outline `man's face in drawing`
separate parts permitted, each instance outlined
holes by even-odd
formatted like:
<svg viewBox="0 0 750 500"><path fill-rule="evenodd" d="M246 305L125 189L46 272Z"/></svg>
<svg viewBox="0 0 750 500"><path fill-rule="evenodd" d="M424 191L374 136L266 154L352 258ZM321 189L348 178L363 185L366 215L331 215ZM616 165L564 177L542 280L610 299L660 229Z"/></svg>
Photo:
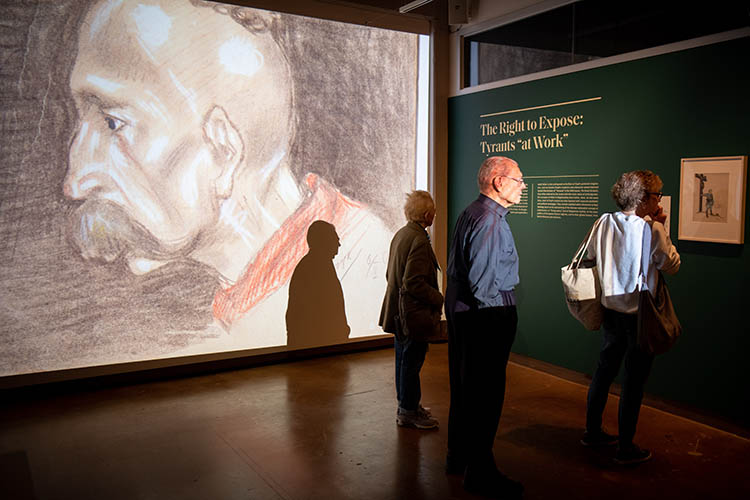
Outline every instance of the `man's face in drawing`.
<svg viewBox="0 0 750 500"><path fill-rule="evenodd" d="M283 137L268 114L280 115L290 106L268 66L278 49L268 35L253 35L226 16L185 2L148 0L141 2L106 1L93 6L81 28L77 56L70 83L80 122L72 140L64 193L70 198L84 201L74 215L72 236L84 257L111 261L124 256L134 272L148 272L149 260L162 262L185 256L205 242L219 219L223 201L231 195L238 171L250 155L262 167L273 163L277 145L264 136L247 136L246 127ZM229 119L231 113L250 116ZM230 95L237 95L238 103L232 102Z"/></svg>

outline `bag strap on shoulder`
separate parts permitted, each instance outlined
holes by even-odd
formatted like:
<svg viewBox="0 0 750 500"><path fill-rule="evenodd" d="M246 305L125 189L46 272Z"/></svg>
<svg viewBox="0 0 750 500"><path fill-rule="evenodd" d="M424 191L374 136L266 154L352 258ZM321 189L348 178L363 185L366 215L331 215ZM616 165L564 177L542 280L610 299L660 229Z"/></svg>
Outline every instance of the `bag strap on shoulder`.
<svg viewBox="0 0 750 500"><path fill-rule="evenodd" d="M639 290L648 290L648 283L647 279L650 262L651 251L652 229L651 225L646 220L644 224L642 236L642 245L641 266L639 279L640 281Z"/></svg>
<svg viewBox="0 0 750 500"><path fill-rule="evenodd" d="M594 223L581 243L572 260L568 267L568 270L573 269L577 269L586 253L586 252L596 230L603 220L609 214L605 213L600 216Z"/></svg>

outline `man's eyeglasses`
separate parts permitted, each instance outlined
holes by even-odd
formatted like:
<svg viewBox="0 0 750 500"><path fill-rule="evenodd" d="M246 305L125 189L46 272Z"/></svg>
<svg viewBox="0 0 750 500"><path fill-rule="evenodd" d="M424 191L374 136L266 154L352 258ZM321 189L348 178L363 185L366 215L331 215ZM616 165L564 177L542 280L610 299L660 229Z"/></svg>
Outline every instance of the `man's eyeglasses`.
<svg viewBox="0 0 750 500"><path fill-rule="evenodd" d="M525 180L524 182L523 178L520 179L508 176L503 175L500 177L503 177L508 178L517 182L522 185L526 185Z"/></svg>
<svg viewBox="0 0 750 500"><path fill-rule="evenodd" d="M661 201L663 194L662 192L647 192L647 194L656 196L657 200L657 201Z"/></svg>

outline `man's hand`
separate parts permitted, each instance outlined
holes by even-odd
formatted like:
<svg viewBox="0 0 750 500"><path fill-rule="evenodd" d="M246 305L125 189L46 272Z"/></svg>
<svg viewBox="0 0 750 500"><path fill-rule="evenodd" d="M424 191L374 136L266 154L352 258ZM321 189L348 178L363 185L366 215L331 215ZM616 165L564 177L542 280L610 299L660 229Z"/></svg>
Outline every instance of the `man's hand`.
<svg viewBox="0 0 750 500"><path fill-rule="evenodd" d="M666 220L667 216L664 212L662 207L661 206L657 206L657 210L652 214L650 214L651 219L655 221L657 221L663 224Z"/></svg>

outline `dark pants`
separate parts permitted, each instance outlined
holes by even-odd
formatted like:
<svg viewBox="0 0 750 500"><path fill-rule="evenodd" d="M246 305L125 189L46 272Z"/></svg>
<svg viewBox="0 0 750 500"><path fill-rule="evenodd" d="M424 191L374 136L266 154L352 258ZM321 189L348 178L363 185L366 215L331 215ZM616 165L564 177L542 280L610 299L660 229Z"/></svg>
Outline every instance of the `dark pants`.
<svg viewBox="0 0 750 500"><path fill-rule="evenodd" d="M625 363L624 378L619 406L619 446L626 448L632 444L644 392L644 387L651 369L653 357L640 349L637 344L637 315L621 313L613 310L605 309L602 331L603 337L599 362L589 388L587 400L586 427L587 432L596 432L601 429L603 412L606 405L610 386L620 370L620 366L624 357Z"/></svg>
<svg viewBox="0 0 750 500"><path fill-rule="evenodd" d="M420 372L423 365L428 347L427 341L412 340L407 337L400 340L397 336L394 342L395 358L395 382L399 407L404 410L413 411L419 408L421 397Z"/></svg>
<svg viewBox="0 0 750 500"><path fill-rule="evenodd" d="M506 381L506 368L512 344L515 338L517 325L517 313L515 305L459 312L448 311L450 396L448 439L448 460L454 463L466 463L467 470L473 470L478 474L491 473L496 470L493 452L493 446L504 401Z"/></svg>

